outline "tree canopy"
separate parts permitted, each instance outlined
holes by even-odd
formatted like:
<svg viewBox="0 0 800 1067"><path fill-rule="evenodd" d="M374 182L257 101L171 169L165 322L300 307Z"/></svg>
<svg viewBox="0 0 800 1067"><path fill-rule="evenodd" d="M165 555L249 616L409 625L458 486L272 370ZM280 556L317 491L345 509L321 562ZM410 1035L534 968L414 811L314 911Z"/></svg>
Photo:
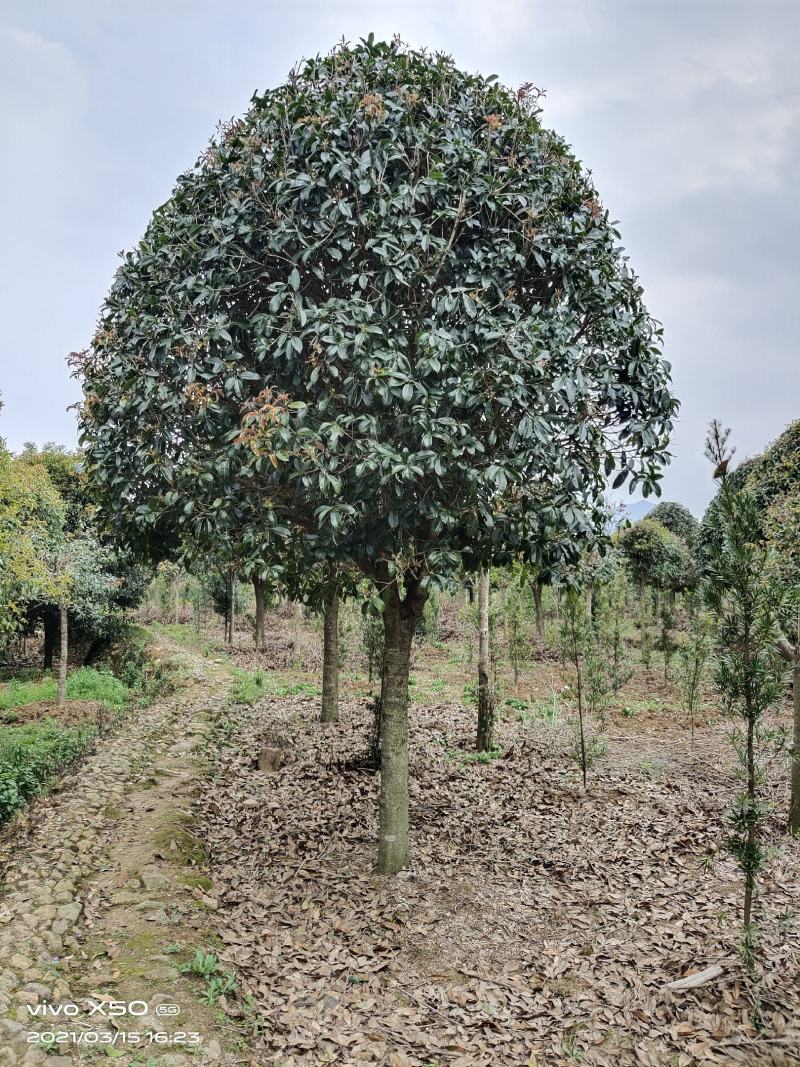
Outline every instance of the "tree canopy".
<svg viewBox="0 0 800 1067"><path fill-rule="evenodd" d="M685 588L695 581L692 555L685 541L649 515L637 523L620 532L618 543L634 578L642 589L645 583L659 589L674 590Z"/></svg>
<svg viewBox="0 0 800 1067"><path fill-rule="evenodd" d="M735 490L746 489L752 493L761 517L761 534L772 542L779 566L785 564L787 578L792 571L791 558L800 558L793 519L800 509L797 499L800 483L800 419L790 424L763 452L739 464L729 475ZM698 554L705 560L709 560L720 548L721 515L720 510L721 490L711 501L703 518L698 537Z"/></svg>
<svg viewBox="0 0 800 1067"><path fill-rule="evenodd" d="M674 407L659 336L597 192L561 138L542 127L534 93L511 93L489 78L459 72L450 58L369 41L307 62L277 89L254 97L246 116L227 125L156 213L139 248L124 257L91 349L77 359L84 379L83 427L89 470L104 490L109 514L129 538L151 545L188 533L195 541L214 537L244 500L258 511L259 528L286 539L298 524L322 551L369 562L420 553L434 572L489 553L522 552L534 558L545 543L574 555L575 540L592 536L606 473L616 468L647 491L656 483Z"/></svg>

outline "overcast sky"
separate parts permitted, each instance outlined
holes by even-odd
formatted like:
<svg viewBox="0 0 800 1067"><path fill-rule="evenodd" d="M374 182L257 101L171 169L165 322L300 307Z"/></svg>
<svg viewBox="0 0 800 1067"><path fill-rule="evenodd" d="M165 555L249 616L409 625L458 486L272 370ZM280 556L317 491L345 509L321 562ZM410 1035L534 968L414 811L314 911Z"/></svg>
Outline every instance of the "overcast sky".
<svg viewBox="0 0 800 1067"><path fill-rule="evenodd" d="M701 513L712 487L702 450L705 424L715 415L731 426L741 456L757 452L800 413L800 363L798 357L800 174L800 3L796 0L433 0L290 0L240 0L230 5L214 0L0 0L0 113L2 236L0 259L0 388L5 402L0 431L14 450L28 440L76 443L75 414L66 410L80 392L63 362L67 352L86 346L121 249L132 247L180 172L192 164L219 120L244 111L253 92L280 83L297 58L328 50L338 38L399 33L410 43L449 51L461 67L497 74L512 87L528 80L545 89L544 121L564 135L591 171L644 284L649 309L665 325L666 347L682 408L663 494Z"/></svg>

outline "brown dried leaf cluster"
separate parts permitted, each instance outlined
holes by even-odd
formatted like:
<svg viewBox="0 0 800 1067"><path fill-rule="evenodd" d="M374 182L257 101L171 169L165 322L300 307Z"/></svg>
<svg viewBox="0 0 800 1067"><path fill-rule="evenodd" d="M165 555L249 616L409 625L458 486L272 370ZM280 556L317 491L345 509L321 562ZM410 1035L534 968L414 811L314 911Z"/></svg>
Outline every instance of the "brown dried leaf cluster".
<svg viewBox="0 0 800 1067"><path fill-rule="evenodd" d="M723 853L710 870L701 861L719 847L733 783L723 727L708 732L701 755L660 742L661 766L637 753L636 740L614 739L609 756L594 769L589 793L582 793L569 758L566 729L501 722L498 735L506 756L483 765L466 759L474 730L471 713L455 705L411 709L411 775L412 867L392 880L374 875L378 777L358 763L371 726L368 706L348 701L337 726L321 727L316 700L266 699L243 716L235 742L221 753L217 780L202 804L226 952L254 1000L258 1027L253 1051L258 1063L438 1065L563 1065L682 1067L704 1064L786 1065L800 1063L800 850L771 825L777 851L764 880L760 988L761 1032L752 1023L752 990L736 954L741 890L737 868ZM666 984L718 963L724 973L699 988L670 992ZM286 764L269 774L252 769L264 744L286 750Z"/></svg>

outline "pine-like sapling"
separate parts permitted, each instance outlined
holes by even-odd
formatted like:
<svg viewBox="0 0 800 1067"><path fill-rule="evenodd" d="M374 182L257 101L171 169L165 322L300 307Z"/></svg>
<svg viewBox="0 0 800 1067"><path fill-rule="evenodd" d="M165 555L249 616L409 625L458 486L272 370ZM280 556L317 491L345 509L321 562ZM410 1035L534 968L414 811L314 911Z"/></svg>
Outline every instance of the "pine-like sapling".
<svg viewBox="0 0 800 1067"><path fill-rule="evenodd" d="M744 874L742 955L750 968L754 965L756 937L753 914L760 873L766 861L762 829L771 808L764 794L764 762L775 746L775 735L764 724L765 713L778 703L783 693L781 664L776 650L780 634L780 591L770 569L770 551L763 543L759 508L754 496L746 487L738 489L728 475L732 453L727 446L729 431L712 422L705 451L715 468L715 477L721 481L719 500L719 537L713 551L708 575L707 600L718 621L717 653L713 680L728 715L739 721L731 734L741 769L743 788L731 808L732 831L727 843Z"/></svg>

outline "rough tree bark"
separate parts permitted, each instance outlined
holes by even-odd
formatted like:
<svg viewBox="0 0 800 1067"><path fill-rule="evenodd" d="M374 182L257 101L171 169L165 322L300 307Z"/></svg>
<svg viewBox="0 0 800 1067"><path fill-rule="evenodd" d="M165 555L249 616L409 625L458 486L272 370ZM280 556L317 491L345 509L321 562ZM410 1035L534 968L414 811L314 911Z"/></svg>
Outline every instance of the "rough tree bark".
<svg viewBox="0 0 800 1067"><path fill-rule="evenodd" d="M265 583L258 577L253 577L253 583L255 602L255 646L258 651L263 651L265 642L265 606L266 594Z"/></svg>
<svg viewBox="0 0 800 1067"><path fill-rule="evenodd" d="M62 604L59 611L60 625L60 654L57 689L57 706L62 708L65 704L67 672L68 652L68 614L66 606Z"/></svg>
<svg viewBox="0 0 800 1067"><path fill-rule="evenodd" d="M380 818L378 871L385 874L396 873L406 865L408 857L409 796L408 761L408 687L411 647L415 629L423 610L427 593L416 578L407 578L405 584L406 597L401 599L397 578L385 583L382 595L384 606L384 647L381 710L381 749Z"/></svg>
<svg viewBox="0 0 800 1067"><path fill-rule="evenodd" d="M321 715L321 722L337 722L339 717L339 689L338 685L339 663L339 639L338 624L339 604L338 585L332 581L326 590L324 605L324 630L322 700Z"/></svg>
<svg viewBox="0 0 800 1067"><path fill-rule="evenodd" d="M490 681L490 652L489 629L490 585L488 568L482 568L479 575L478 590L479 637L478 646L478 714L476 749L480 752L492 750L494 741L494 711Z"/></svg>

